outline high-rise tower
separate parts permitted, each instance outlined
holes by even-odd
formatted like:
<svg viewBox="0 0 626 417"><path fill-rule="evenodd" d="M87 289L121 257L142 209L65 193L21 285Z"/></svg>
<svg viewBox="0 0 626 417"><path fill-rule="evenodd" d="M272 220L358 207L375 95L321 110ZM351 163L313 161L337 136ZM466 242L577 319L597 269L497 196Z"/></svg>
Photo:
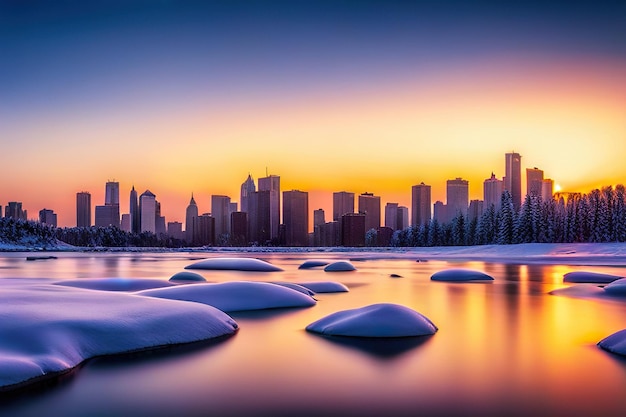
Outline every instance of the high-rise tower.
<svg viewBox="0 0 626 417"><path fill-rule="evenodd" d="M91 227L91 196L89 192L78 192L76 195L76 207L77 223L77 227Z"/></svg>
<svg viewBox="0 0 626 417"><path fill-rule="evenodd" d="M517 153L513 152L505 154L505 173L503 189L510 192L515 210L519 210L521 203L521 155Z"/></svg>
<svg viewBox="0 0 626 417"><path fill-rule="evenodd" d="M543 179L544 172L536 167L534 168L526 168L527 180L527 195L538 197L542 196Z"/></svg>
<svg viewBox="0 0 626 417"><path fill-rule="evenodd" d="M193 244L194 233L196 220L198 216L198 208L192 193L190 202L186 209L185 230L185 238L188 244Z"/></svg>
<svg viewBox="0 0 626 417"><path fill-rule="evenodd" d="M105 205L119 205L119 182L111 181L107 181L105 191Z"/></svg>
<svg viewBox="0 0 626 417"><path fill-rule="evenodd" d="M365 230L366 232L372 229L379 229L381 222L381 208L380 197L376 196L372 193L366 193L359 194L358 203L358 212L365 215Z"/></svg>
<svg viewBox="0 0 626 417"><path fill-rule="evenodd" d="M133 185L130 193L129 202L130 226L130 230L135 233L139 233L141 230L141 224L139 208L138 201L138 194Z"/></svg>
<svg viewBox="0 0 626 417"><path fill-rule="evenodd" d="M249 206L252 193L256 192L256 189L254 181L250 174L249 174L247 178L241 186L240 197L240 211L244 212L249 213Z"/></svg>
<svg viewBox="0 0 626 417"><path fill-rule="evenodd" d="M283 219L285 227L285 242L287 246L308 246L308 223L309 219L308 212L308 193L296 190L283 192Z"/></svg>
<svg viewBox="0 0 626 417"><path fill-rule="evenodd" d="M156 197L153 193L147 190L139 196L139 206L141 221L141 232L147 231L148 232L156 233L156 226L157 206Z"/></svg>
<svg viewBox="0 0 626 417"><path fill-rule="evenodd" d="M259 178L258 182L259 188L258 186L259 191L269 191L270 203L270 239L277 239L279 235L280 215L280 176L274 175L270 175L267 177Z"/></svg>
<svg viewBox="0 0 626 417"><path fill-rule="evenodd" d="M459 214L466 216L469 203L469 185L468 181L461 178L455 178L457 179L447 181L447 202L446 207L448 220L451 220Z"/></svg>
<svg viewBox="0 0 626 417"><path fill-rule="evenodd" d="M423 184L423 182L418 185L412 186L412 204L411 209L412 211L411 224L414 228L430 222L431 218L431 186Z"/></svg>
<svg viewBox="0 0 626 417"><path fill-rule="evenodd" d="M492 204L497 211L500 208L502 192L503 192L503 181L497 179L494 173L492 173L489 179L484 180L483 185L483 190L484 210L488 209Z"/></svg>

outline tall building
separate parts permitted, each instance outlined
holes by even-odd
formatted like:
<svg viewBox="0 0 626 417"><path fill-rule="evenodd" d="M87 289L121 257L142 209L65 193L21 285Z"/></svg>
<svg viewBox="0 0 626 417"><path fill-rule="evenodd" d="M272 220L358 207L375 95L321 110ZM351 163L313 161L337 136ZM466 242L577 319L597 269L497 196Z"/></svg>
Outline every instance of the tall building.
<svg viewBox="0 0 626 417"><path fill-rule="evenodd" d="M8 202L8 204L5 208L5 218L12 218L18 220L27 220L27 211L22 209L22 202Z"/></svg>
<svg viewBox="0 0 626 417"><path fill-rule="evenodd" d="M280 176L274 175L268 175L270 176L258 179L258 187L259 191L269 191L270 203L270 239L277 239L279 236L280 214Z"/></svg>
<svg viewBox="0 0 626 417"><path fill-rule="evenodd" d="M57 227L57 214L55 214L53 210L45 209L45 208L39 211L39 222L53 227Z"/></svg>
<svg viewBox="0 0 626 417"><path fill-rule="evenodd" d="M484 202L481 200L471 200L469 204L468 213L468 220L478 220L483 213Z"/></svg>
<svg viewBox="0 0 626 417"><path fill-rule="evenodd" d="M314 227L322 225L326 223L325 218L325 212L322 208L313 211L313 223Z"/></svg>
<svg viewBox="0 0 626 417"><path fill-rule="evenodd" d="M241 185L240 198L240 208L242 212L249 213L249 200L254 192L256 192L256 189L254 181L250 174L249 174L245 182Z"/></svg>
<svg viewBox="0 0 626 417"><path fill-rule="evenodd" d="M178 240L184 240L184 235L181 222L175 222L177 221L173 222L167 222L167 235L172 238Z"/></svg>
<svg viewBox="0 0 626 417"><path fill-rule="evenodd" d="M139 206L141 222L141 232L149 232L156 233L156 220L157 212L156 201L156 197L153 193L147 190L139 196Z"/></svg>
<svg viewBox="0 0 626 417"><path fill-rule="evenodd" d="M453 180L447 180L447 219L450 221L459 214L466 216L469 202L469 185L468 181L461 178L457 178Z"/></svg>
<svg viewBox="0 0 626 417"><path fill-rule="evenodd" d="M491 177L485 180L483 184L483 196L484 208L486 209L493 205L496 210L500 208L502 192L503 192L503 181L497 179L492 171Z"/></svg>
<svg viewBox="0 0 626 417"><path fill-rule="evenodd" d="M194 233L196 220L198 217L198 208L192 193L191 197L190 202L186 209L185 226L185 238L188 244L194 244Z"/></svg>
<svg viewBox="0 0 626 417"><path fill-rule="evenodd" d="M248 212L232 212L231 215L231 229L230 244L233 246L245 246L249 243L248 224Z"/></svg>
<svg viewBox="0 0 626 417"><path fill-rule="evenodd" d="M222 195L211 195L211 212L212 216L215 220L215 235L218 243L224 243L224 241L230 233L230 197Z"/></svg>
<svg viewBox="0 0 626 417"><path fill-rule="evenodd" d="M393 230L398 230L398 208L399 204L397 203L388 202L385 207L385 219L384 223L385 227L391 228Z"/></svg>
<svg viewBox="0 0 626 417"><path fill-rule="evenodd" d="M158 235L156 236L165 235L167 231L165 217L161 215L161 204L156 199L155 201L155 233Z"/></svg>
<svg viewBox="0 0 626 417"><path fill-rule="evenodd" d="M358 212L365 215L365 230L366 232L372 229L377 229L380 227L381 219L381 208L380 197L376 196L372 193L366 193L359 194L358 203Z"/></svg>
<svg viewBox="0 0 626 417"><path fill-rule="evenodd" d="M137 233L141 232L141 223L139 207L138 202L138 194L133 185L130 193L129 200L130 227L132 232Z"/></svg>
<svg viewBox="0 0 626 417"><path fill-rule="evenodd" d="M418 227L431 221L431 187L422 183L412 186L412 208L411 226Z"/></svg>
<svg viewBox="0 0 626 417"><path fill-rule="evenodd" d="M308 209L308 193L297 190L283 192L283 220L285 228L285 242L287 246L308 246L308 224L309 220Z"/></svg>
<svg viewBox="0 0 626 417"><path fill-rule="evenodd" d="M398 217L397 224L398 230L403 230L409 227L409 211L408 207L403 206L399 206L398 209Z"/></svg>
<svg viewBox="0 0 626 417"><path fill-rule="evenodd" d="M365 242L366 224L366 215L359 213L348 213L342 216L341 221L343 226L341 230L341 241L343 246L350 247L357 247L364 246Z"/></svg>
<svg viewBox="0 0 626 417"><path fill-rule="evenodd" d="M344 214L354 213L354 207L355 197L354 193L342 191L340 192L333 192L333 221L339 221Z"/></svg>
<svg viewBox="0 0 626 417"><path fill-rule="evenodd" d="M205 246L209 245L213 245L215 241L215 220L209 213L205 213L196 218L194 230L194 235L193 240L195 245Z"/></svg>
<svg viewBox="0 0 626 417"><path fill-rule="evenodd" d="M95 227L106 227L111 226L119 228L120 226L120 220L119 205L111 204L113 205L100 205L95 207Z"/></svg>
<svg viewBox="0 0 626 417"><path fill-rule="evenodd" d="M271 239L271 206L270 191L258 191L253 193L250 197L248 204L249 213L248 218L248 230L250 241L255 242L260 245L266 245Z"/></svg>
<svg viewBox="0 0 626 417"><path fill-rule="evenodd" d="M76 205L77 227L91 227L91 196L89 192L78 192L76 195Z"/></svg>
<svg viewBox="0 0 626 417"><path fill-rule="evenodd" d="M440 223L440 224L449 222L448 221L448 212L447 207L444 203L440 201L436 201L434 204L433 211L433 219Z"/></svg>
<svg viewBox="0 0 626 417"><path fill-rule="evenodd" d="M549 179L544 179L542 183L542 191L541 195L543 201L547 201L552 199L553 197L553 192L554 184L553 180Z"/></svg>
<svg viewBox="0 0 626 417"><path fill-rule="evenodd" d="M503 187L503 191L506 190L510 192L515 210L519 210L522 198L521 193L521 155L517 153L514 152L505 154L505 174Z"/></svg>
<svg viewBox="0 0 626 417"><path fill-rule="evenodd" d="M131 222L131 215L128 213L126 213L121 215L121 221L120 226L121 230L122 230L126 232L130 232L132 231Z"/></svg>
<svg viewBox="0 0 626 417"><path fill-rule="evenodd" d="M119 205L119 182L111 181L107 181L105 191L105 205Z"/></svg>
<svg viewBox="0 0 626 417"><path fill-rule="evenodd" d="M526 168L527 182L527 195L538 197L542 197L543 178L544 172L538 168L534 167L534 168Z"/></svg>

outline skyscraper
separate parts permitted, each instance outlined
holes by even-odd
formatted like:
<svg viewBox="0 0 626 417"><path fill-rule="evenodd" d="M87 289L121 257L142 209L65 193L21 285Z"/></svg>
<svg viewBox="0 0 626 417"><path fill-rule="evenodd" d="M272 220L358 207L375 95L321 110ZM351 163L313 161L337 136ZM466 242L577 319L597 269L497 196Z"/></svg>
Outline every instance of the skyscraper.
<svg viewBox="0 0 626 417"><path fill-rule="evenodd" d="M119 205L119 182L111 181L107 181L105 191L105 205Z"/></svg>
<svg viewBox="0 0 626 417"><path fill-rule="evenodd" d="M77 223L77 227L91 227L91 196L89 192L78 192L76 195L76 207Z"/></svg>
<svg viewBox="0 0 626 417"><path fill-rule="evenodd" d="M519 210L521 203L521 155L517 153L514 152L505 154L505 175L504 179L503 190L508 190L511 194L513 203L515 210Z"/></svg>
<svg viewBox="0 0 626 417"><path fill-rule="evenodd" d="M412 205L411 207L412 211L411 226L418 227L431 221L431 187L422 183L412 186Z"/></svg>
<svg viewBox="0 0 626 417"><path fill-rule="evenodd" d="M333 192L333 221L339 221L344 214L354 213L354 193L342 191L340 192Z"/></svg>
<svg viewBox="0 0 626 417"><path fill-rule="evenodd" d="M240 208L242 212L249 213L249 200L252 193L256 192L256 189L254 181L250 174L245 181L241 186L240 197Z"/></svg>
<svg viewBox="0 0 626 417"><path fill-rule="evenodd" d="M39 211L39 222L48 225L48 226L57 227L57 214L55 214L53 210L45 209L45 208Z"/></svg>
<svg viewBox="0 0 626 417"><path fill-rule="evenodd" d="M538 168L534 167L535 168L526 168L527 180L527 195L538 197L542 197L543 178L544 172Z"/></svg>
<svg viewBox="0 0 626 417"><path fill-rule="evenodd" d="M398 206L398 217L397 224L398 230L403 230L409 227L409 210L407 207L403 206ZM429 204L429 208L430 210L430 206Z"/></svg>
<svg viewBox="0 0 626 417"><path fill-rule="evenodd" d="M141 232L149 232L156 233L156 215L157 211L156 204L156 199L154 194L147 189L139 198L139 206L141 221Z"/></svg>
<svg viewBox="0 0 626 417"><path fill-rule="evenodd" d="M270 203L270 239L277 239L279 236L280 214L280 177L276 175L268 175L270 176L258 179L258 186L259 191L269 191Z"/></svg>
<svg viewBox="0 0 626 417"><path fill-rule="evenodd" d="M553 193L554 183L552 179L544 179L542 183L542 191L541 195L543 201L547 201L552 199L553 197Z"/></svg>
<svg viewBox="0 0 626 417"><path fill-rule="evenodd" d="M365 215L365 230L366 232L372 229L379 229L381 222L381 208L380 197L376 196L372 193L366 193L359 194L358 203L358 212Z"/></svg>
<svg viewBox="0 0 626 417"><path fill-rule="evenodd" d="M135 233L139 233L141 228L141 224L139 208L138 201L138 194L133 185L130 193L129 202L130 226L130 230Z"/></svg>
<svg viewBox="0 0 626 417"><path fill-rule="evenodd" d="M459 214L466 216L469 203L469 185L468 181L461 178L455 178L457 179L447 181L447 217L449 221Z"/></svg>
<svg viewBox="0 0 626 417"><path fill-rule="evenodd" d="M308 193L297 190L283 192L283 219L285 227L285 242L287 246L308 246L308 223L309 219L308 212Z"/></svg>
<svg viewBox="0 0 626 417"><path fill-rule="evenodd" d="M365 242L365 236L366 230L365 221L366 215L359 213L348 213L343 215L341 219L342 226L341 235L341 241L343 246L352 247L357 247L364 246Z"/></svg>
<svg viewBox="0 0 626 417"><path fill-rule="evenodd" d="M497 179L492 171L491 177L485 180L483 184L483 193L484 209L488 209L492 204L497 211L500 208L502 192L503 192L503 181Z"/></svg>
<svg viewBox="0 0 626 417"><path fill-rule="evenodd" d="M270 230L270 191L258 191L251 194L248 203L248 207L249 211L248 220L249 227L248 232L251 241L263 246L271 239Z"/></svg>
<svg viewBox="0 0 626 417"><path fill-rule="evenodd" d="M186 209L185 228L185 238L188 245L194 244L194 232L196 220L198 216L198 208L192 193L191 197L190 202Z"/></svg>
<svg viewBox="0 0 626 417"><path fill-rule="evenodd" d="M96 206L95 215L95 225L98 227L104 227L109 226L120 227L119 193L119 182L107 181L105 189L105 202L104 206Z"/></svg>
<svg viewBox="0 0 626 417"><path fill-rule="evenodd" d="M212 216L215 220L215 236L218 244L226 243L222 241L230 234L230 197L222 195L211 195L211 212Z"/></svg>
<svg viewBox="0 0 626 417"><path fill-rule="evenodd" d="M384 223L385 227L391 228L393 230L398 230L398 208L399 204L397 203L388 202L385 207L385 219Z"/></svg>
<svg viewBox="0 0 626 417"><path fill-rule="evenodd" d="M313 223L314 227L322 225L326 223L325 220L325 212L324 210L320 208L321 209L314 210L313 214L314 216L314 221Z"/></svg>

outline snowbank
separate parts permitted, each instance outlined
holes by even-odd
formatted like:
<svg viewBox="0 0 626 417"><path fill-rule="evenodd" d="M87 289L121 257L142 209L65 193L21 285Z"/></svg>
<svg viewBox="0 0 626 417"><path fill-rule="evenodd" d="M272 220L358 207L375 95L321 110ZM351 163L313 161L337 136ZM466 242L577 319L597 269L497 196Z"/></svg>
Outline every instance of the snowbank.
<svg viewBox="0 0 626 417"><path fill-rule="evenodd" d="M421 314L409 308L395 304L381 303L355 309L337 312L323 318L307 326L305 330L326 335L360 337L404 337L430 335L434 334L438 329L430 320Z"/></svg>
<svg viewBox="0 0 626 417"><path fill-rule="evenodd" d="M601 340L598 344L601 348L613 353L621 355L626 355L626 329L623 329Z"/></svg>
<svg viewBox="0 0 626 417"><path fill-rule="evenodd" d="M604 291L612 295L621 296L626 296L626 278L621 278L610 283L604 287Z"/></svg>
<svg viewBox="0 0 626 417"><path fill-rule="evenodd" d="M293 307L307 307L315 305L316 301L310 296L286 287L265 282L239 281L210 284L192 284L167 288L161 288L143 291L136 293L144 296L189 301L210 305L226 312L252 310Z"/></svg>
<svg viewBox="0 0 626 417"><path fill-rule="evenodd" d="M218 270L254 271L259 272L266 272L283 271L282 269L265 261L254 258L209 258L184 267L187 269Z"/></svg>
<svg viewBox="0 0 626 417"><path fill-rule="evenodd" d="M21 287L3 284L0 311L0 389L8 389L71 369L85 360L97 356L115 354L175 344L193 342L233 334L238 326L228 315L212 307L201 304L142 297L130 294L88 290L56 285L36 285Z"/></svg>
<svg viewBox="0 0 626 417"><path fill-rule="evenodd" d="M436 281L448 281L459 282L481 280L493 280L494 278L482 272L473 270L461 269L450 269L437 272L431 276L431 280Z"/></svg>
<svg viewBox="0 0 626 417"><path fill-rule="evenodd" d="M156 288L173 286L173 284L163 280L142 278L82 278L84 279L58 281L53 284L58 285L95 290L112 291L126 291L130 292Z"/></svg>
<svg viewBox="0 0 626 417"><path fill-rule="evenodd" d="M197 273L188 271L182 271L173 275L168 281L175 282L181 282L179 281L188 282L206 282L206 279L201 275Z"/></svg>
<svg viewBox="0 0 626 417"><path fill-rule="evenodd" d="M326 266L324 269L325 272L336 272L355 271L356 269L350 262L346 261L336 261Z"/></svg>
<svg viewBox="0 0 626 417"><path fill-rule="evenodd" d="M325 266L329 264L329 262L328 261L318 260L308 260L306 261L300 265L298 269L308 269Z"/></svg>
<svg viewBox="0 0 626 417"><path fill-rule="evenodd" d="M583 271L577 271L573 272L565 273L563 281L571 283L586 283L605 284L610 283L624 277L607 274L593 272Z"/></svg>
<svg viewBox="0 0 626 417"><path fill-rule="evenodd" d="M322 281L320 282L299 282L298 285L305 287L312 291L316 293L327 293L344 292L348 292L349 290L345 285L337 282L327 281Z"/></svg>
<svg viewBox="0 0 626 417"><path fill-rule="evenodd" d="M289 282L270 282L271 284L283 286L297 291L307 295L311 296L315 295L315 292L301 285Z"/></svg>

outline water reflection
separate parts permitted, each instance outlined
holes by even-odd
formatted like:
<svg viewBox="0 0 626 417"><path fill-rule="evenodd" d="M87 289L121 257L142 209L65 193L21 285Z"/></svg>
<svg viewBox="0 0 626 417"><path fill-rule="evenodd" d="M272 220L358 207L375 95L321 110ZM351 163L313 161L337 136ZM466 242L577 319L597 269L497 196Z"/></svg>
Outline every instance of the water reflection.
<svg viewBox="0 0 626 417"><path fill-rule="evenodd" d="M389 338L364 338L337 336L316 335L310 336L320 338L333 344L363 352L383 360L387 360L392 359L418 347L429 341L434 335L421 336L415 337Z"/></svg>

